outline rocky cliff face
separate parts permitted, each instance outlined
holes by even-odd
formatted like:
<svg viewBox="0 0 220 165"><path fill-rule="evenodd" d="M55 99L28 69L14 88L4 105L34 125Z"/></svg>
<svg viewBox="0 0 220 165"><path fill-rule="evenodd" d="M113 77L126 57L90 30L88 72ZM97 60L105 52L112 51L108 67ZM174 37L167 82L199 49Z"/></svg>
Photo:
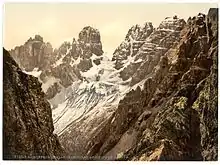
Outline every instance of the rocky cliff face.
<svg viewBox="0 0 220 165"><path fill-rule="evenodd" d="M44 98L45 94L41 90L41 85L36 78L30 75L23 73L16 63L12 58L8 52L4 48L3 53L3 90L3 109L4 107L3 116L3 159L23 160L30 159L34 160L36 159L41 160L45 159L54 160L60 159L64 152L64 151L59 142L57 135L53 134L54 129L52 117L52 112L48 101Z"/></svg>
<svg viewBox="0 0 220 165"><path fill-rule="evenodd" d="M53 60L52 61L53 55L53 50L52 46L49 42L45 43L40 35L35 35L34 39L30 38L26 41L24 45L18 46L11 50L9 52L19 65L20 68L27 71L31 71L35 68L39 68L41 70L47 68Z"/></svg>
<svg viewBox="0 0 220 165"><path fill-rule="evenodd" d="M120 101L118 108L113 116L112 121L108 123L109 125L105 130L105 140L94 141L96 145L90 146L93 150L92 154L102 155L108 159L112 159L129 160L217 160L217 63L218 47L217 40L218 36L217 27L217 17L218 13L216 9L210 9L208 15L201 14L188 20L187 24L181 32L182 38L180 42L175 48L175 54L171 53L167 53L161 56L160 61L155 72L145 80L142 88L138 87L134 90L129 92L124 99Z"/></svg>
<svg viewBox="0 0 220 165"><path fill-rule="evenodd" d="M52 99L51 104L55 107L60 103L62 103L63 99L57 102L53 99L56 94L61 93L66 90L66 88L70 87L74 82L81 81L85 79L83 73L88 71L91 68L96 66L100 64L100 60L104 57L102 57L103 52L102 47L100 35L98 30L88 26L86 27L79 33L78 42L74 37L72 43L68 42L64 42L59 49L54 51L54 54L56 54L56 58L54 62L49 69L43 70L40 75L40 79L44 85L43 88L44 92L46 93L47 99Z"/></svg>
<svg viewBox="0 0 220 165"><path fill-rule="evenodd" d="M183 19L180 19L175 16L172 18L168 17L163 21L161 23L158 28L154 29L151 23L146 23L144 27L141 27L137 25L132 27L128 32L126 36L125 40L116 50L113 56L113 61L115 61L115 68L120 70L120 75L123 80L130 80L130 85L132 86L149 76L152 71L154 67L159 61L161 56L165 54L169 50L174 47L178 43L181 38L180 33L186 23Z"/></svg>
<svg viewBox="0 0 220 165"><path fill-rule="evenodd" d="M121 69L124 65L126 61L129 57L133 56L132 57L137 53L139 49L145 42L145 41L153 31L153 26L151 22L146 22L142 27L139 25L132 26L129 30L125 38L125 42L124 40L115 51L113 54L112 62L113 61L115 61L115 68L117 69Z"/></svg>
<svg viewBox="0 0 220 165"><path fill-rule="evenodd" d="M43 90L46 94L47 100L52 98L63 89L69 87L74 82L78 80L82 80L83 78L79 72L85 72L95 65L99 65L102 58L103 53L100 34L98 30L88 26L84 28L80 32L77 42L74 37L72 43L66 41L57 49L53 49L50 43L44 43L43 38L37 34L34 39L31 38L23 45L11 50L10 53L15 60L23 70L30 74L33 74L33 72L38 72L37 77L39 77L39 81L45 84L42 86Z"/></svg>

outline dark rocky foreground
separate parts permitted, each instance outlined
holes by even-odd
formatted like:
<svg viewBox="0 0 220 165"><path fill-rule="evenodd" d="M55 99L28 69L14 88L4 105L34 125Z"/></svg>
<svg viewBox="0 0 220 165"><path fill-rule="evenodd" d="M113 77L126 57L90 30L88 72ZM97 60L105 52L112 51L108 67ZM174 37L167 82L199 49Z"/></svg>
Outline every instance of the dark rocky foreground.
<svg viewBox="0 0 220 165"><path fill-rule="evenodd" d="M64 151L59 142L57 135L53 134L54 127L53 126L52 116L52 112L49 104L45 98L44 99L45 94L41 91L41 85L36 78L30 75L23 73L16 63L7 51L3 48L3 65L4 69L3 76L3 120L3 159L8 160L24 160L28 159L39 160L55 160L60 159L59 157L63 155Z"/></svg>

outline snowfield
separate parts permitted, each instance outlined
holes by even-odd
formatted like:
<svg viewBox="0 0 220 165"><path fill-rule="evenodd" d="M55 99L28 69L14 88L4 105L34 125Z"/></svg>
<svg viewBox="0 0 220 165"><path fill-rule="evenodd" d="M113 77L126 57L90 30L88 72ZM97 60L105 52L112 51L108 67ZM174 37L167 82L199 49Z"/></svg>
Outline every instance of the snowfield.
<svg viewBox="0 0 220 165"><path fill-rule="evenodd" d="M67 129L70 124L88 116L84 122L88 122L94 118L103 115L105 108L114 105L118 105L119 101L124 97L129 88L128 83L125 83L119 76L120 71L115 69L112 61L105 55L104 55L100 65L97 65L93 63L93 67L86 72L80 72L84 79L83 81L79 80L79 81L73 83L70 87L61 89L63 90L59 93L53 98L49 101L53 109L53 113L54 127L55 128L54 132L59 135L65 130ZM94 53L91 59L99 58Z"/></svg>

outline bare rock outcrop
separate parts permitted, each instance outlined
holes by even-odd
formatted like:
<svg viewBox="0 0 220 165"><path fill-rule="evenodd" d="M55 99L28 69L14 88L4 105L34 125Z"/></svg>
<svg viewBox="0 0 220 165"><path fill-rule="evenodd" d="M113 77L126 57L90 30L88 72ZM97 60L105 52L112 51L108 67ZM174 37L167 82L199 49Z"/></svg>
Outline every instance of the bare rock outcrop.
<svg viewBox="0 0 220 165"><path fill-rule="evenodd" d="M23 73L17 64L10 55L9 52L4 49L3 52L3 96L4 96L3 101L3 159L8 160L60 160L65 153L58 139L57 135L53 134L54 129L52 117L52 111L48 102L45 98L45 94L41 91L41 85L36 77Z"/></svg>
<svg viewBox="0 0 220 165"><path fill-rule="evenodd" d="M31 71L35 68L39 68L41 70L47 68L51 63L52 60L53 62L53 50L52 46L49 42L45 43L40 35L35 35L35 37L34 38L30 38L26 41L24 45L18 46L11 50L9 52L18 64L20 68L21 68L26 71Z"/></svg>

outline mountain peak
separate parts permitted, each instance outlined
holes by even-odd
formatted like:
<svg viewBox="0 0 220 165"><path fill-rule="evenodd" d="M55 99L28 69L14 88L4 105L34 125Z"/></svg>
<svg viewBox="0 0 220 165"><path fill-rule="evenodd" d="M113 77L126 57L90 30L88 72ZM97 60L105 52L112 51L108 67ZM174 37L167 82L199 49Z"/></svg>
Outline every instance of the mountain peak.
<svg viewBox="0 0 220 165"><path fill-rule="evenodd" d="M98 30L99 29L96 29L90 26L87 26L85 27L80 31L78 39L79 44L87 50L91 50L91 52L99 56L101 56L103 53L101 39L100 34Z"/></svg>
<svg viewBox="0 0 220 165"><path fill-rule="evenodd" d="M43 37L39 35L35 35L35 36L34 40L43 42Z"/></svg>
<svg viewBox="0 0 220 165"><path fill-rule="evenodd" d="M179 16L175 15L172 17L166 17L160 24L158 28L159 29L165 29L174 30L178 30L178 31L182 29L185 25L186 23L184 19L182 19L177 17Z"/></svg>

